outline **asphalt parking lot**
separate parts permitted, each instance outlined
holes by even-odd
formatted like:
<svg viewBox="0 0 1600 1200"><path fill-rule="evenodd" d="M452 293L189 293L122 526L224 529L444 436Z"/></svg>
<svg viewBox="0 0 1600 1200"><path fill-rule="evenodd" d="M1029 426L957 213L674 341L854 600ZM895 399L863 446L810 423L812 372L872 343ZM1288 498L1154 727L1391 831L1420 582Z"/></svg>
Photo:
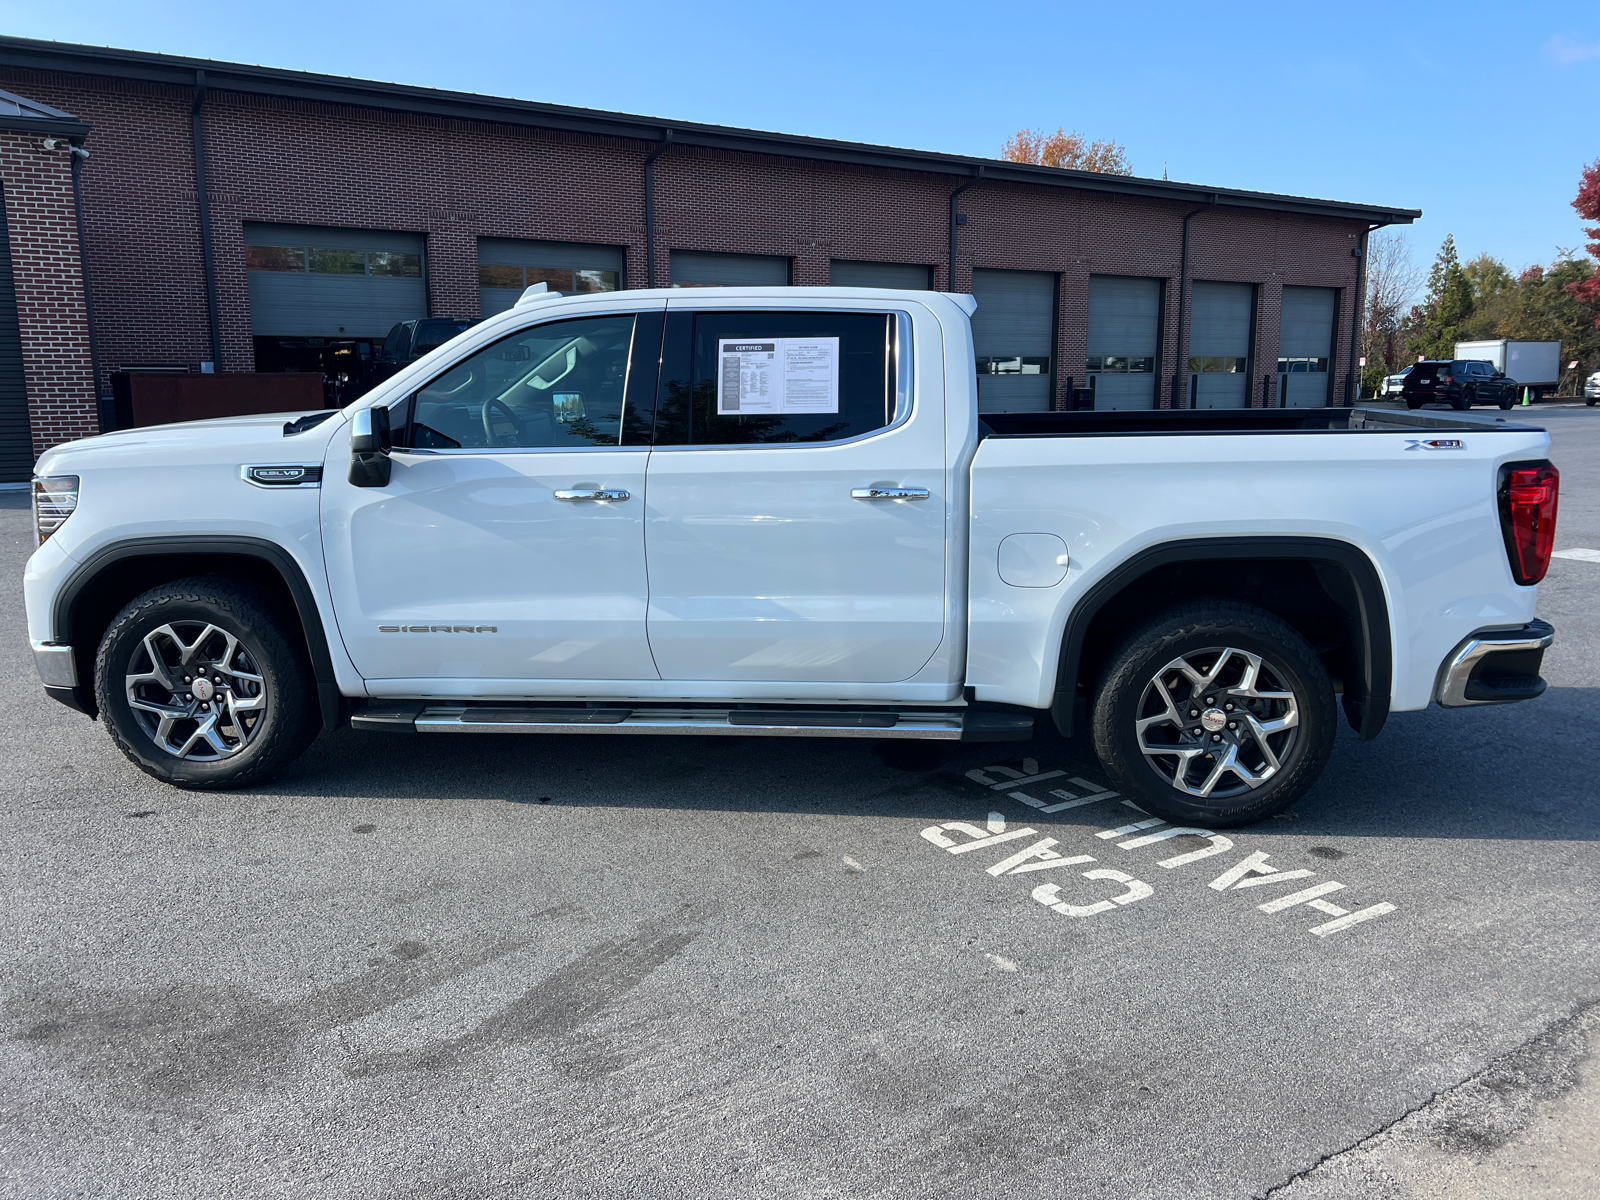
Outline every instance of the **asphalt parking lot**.
<svg viewBox="0 0 1600 1200"><path fill-rule="evenodd" d="M1344 730L1325 778L1293 814L1213 840L1121 828L1141 818L1101 792L1104 775L1082 741L914 750L814 740L328 736L270 787L209 796L165 789L127 765L98 726L44 698L26 650L19 579L32 534L23 498L0 513L0 567L14 600L0 617L1 810L0 1189L5 1196L902 1197L1293 1198L1593 1195L1600 1087L1587 1049L1600 1002L1600 816L1594 804L1600 705L1600 562L1555 561L1539 609L1558 629L1543 699L1502 709L1401 713L1366 747ZM1564 482L1557 548L1600 548L1600 410L1542 406ZM1013 875L990 870L1042 838L1132 878L1120 906L1074 919L1032 898L1042 880L1086 887L1077 871ZM974 837L1009 835L1004 851L964 853Z"/></svg>

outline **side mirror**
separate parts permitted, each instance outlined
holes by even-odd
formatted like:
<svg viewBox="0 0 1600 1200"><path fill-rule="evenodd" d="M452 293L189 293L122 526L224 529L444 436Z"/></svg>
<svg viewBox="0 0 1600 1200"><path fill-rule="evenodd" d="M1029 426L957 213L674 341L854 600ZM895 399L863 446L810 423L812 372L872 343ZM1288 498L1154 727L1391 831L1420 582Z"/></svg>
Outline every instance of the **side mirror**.
<svg viewBox="0 0 1600 1200"><path fill-rule="evenodd" d="M352 456L348 479L352 485L358 487L384 487L390 482L392 463L389 457L391 444L389 410L383 407L361 409L353 417L350 443Z"/></svg>

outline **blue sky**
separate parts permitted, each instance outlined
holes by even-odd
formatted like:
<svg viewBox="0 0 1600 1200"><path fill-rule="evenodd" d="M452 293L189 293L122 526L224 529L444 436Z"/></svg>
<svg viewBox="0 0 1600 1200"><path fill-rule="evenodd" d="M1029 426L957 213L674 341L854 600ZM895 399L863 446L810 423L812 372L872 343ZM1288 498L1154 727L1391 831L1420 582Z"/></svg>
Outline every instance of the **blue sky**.
<svg viewBox="0 0 1600 1200"><path fill-rule="evenodd" d="M1065 127L1123 142L1137 174L1208 184L1422 208L1425 215L1410 234L1416 260L1425 265L1447 231L1454 233L1464 259L1488 250L1518 268L1584 242L1571 202L1582 166L1600 156L1600 4L1575 2L1271 4L846 2L690 3L328 3L149 4L84 0L64 7L0 0L0 29L7 34L230 60L669 117L991 157L1018 127Z"/></svg>

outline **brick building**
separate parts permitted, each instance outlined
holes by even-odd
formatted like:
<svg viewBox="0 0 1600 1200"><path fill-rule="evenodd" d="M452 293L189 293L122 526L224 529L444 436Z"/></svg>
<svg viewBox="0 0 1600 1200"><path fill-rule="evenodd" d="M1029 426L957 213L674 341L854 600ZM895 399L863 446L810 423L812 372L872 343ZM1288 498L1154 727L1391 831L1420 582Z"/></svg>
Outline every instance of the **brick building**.
<svg viewBox="0 0 1600 1200"><path fill-rule="evenodd" d="M987 409L1348 404L1352 391L1363 250L1370 229L1416 219L1416 211L1061 170L133 52L0 37L0 173L10 261L0 262L0 479L24 478L34 453L101 428L113 372L319 370L354 387L394 321L427 315L470 318L508 306L526 283L544 280L557 290L736 283L909 285L975 292L981 402Z"/></svg>

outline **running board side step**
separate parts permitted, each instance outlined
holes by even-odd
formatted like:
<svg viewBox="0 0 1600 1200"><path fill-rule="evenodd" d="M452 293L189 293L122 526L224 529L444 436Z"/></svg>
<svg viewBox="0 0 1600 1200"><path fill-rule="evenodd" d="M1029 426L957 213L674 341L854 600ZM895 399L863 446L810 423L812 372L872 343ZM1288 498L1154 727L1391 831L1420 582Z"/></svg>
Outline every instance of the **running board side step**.
<svg viewBox="0 0 1600 1200"><path fill-rule="evenodd" d="M637 708L525 708L413 704L375 706L351 715L351 726L357 729L426 733L654 734L664 735L883 738L980 742L1029 740L1033 735L1034 717L1023 713L952 710L862 711Z"/></svg>

